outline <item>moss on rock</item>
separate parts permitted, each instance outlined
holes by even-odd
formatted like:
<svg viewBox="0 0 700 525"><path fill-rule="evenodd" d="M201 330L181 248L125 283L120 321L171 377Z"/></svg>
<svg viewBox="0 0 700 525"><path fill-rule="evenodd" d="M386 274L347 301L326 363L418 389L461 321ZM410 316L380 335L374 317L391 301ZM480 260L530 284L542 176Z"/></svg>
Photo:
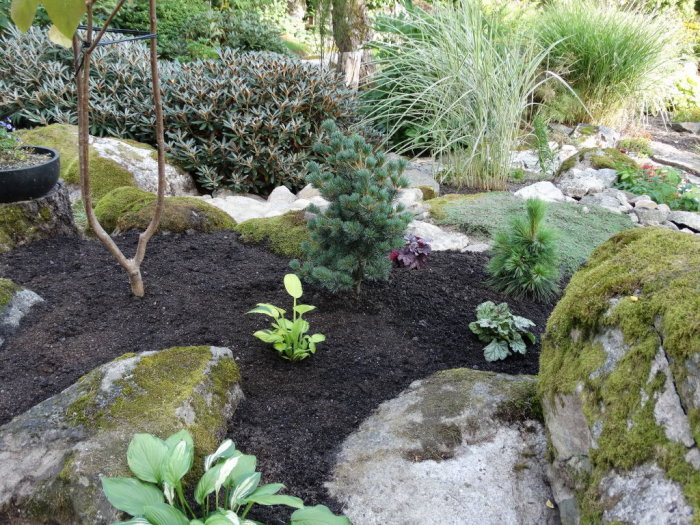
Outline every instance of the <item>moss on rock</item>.
<svg viewBox="0 0 700 525"><path fill-rule="evenodd" d="M422 185L416 187L421 190L424 202L425 201L434 199L438 197L438 193L436 190L429 186Z"/></svg>
<svg viewBox="0 0 700 525"><path fill-rule="evenodd" d="M543 340L538 381L538 394L553 407L556 396L574 395L582 400L582 410L590 429L597 428L596 445L590 449L591 472L575 474L582 522L598 522L604 509L598 493L601 479L612 471L625 471L649 462L656 462L669 478L682 486L688 503L694 510L696 524L700 522L700 472L685 459L686 447L669 439L655 418L655 395L666 382L661 372L650 378L652 363L661 347L668 358L670 370L688 417L695 442L700 444L700 407L680 388L688 379L689 363L700 358L700 241L697 237L660 228L631 229L613 237L594 251L585 267L575 274L549 320ZM626 349L611 368L605 366L610 357L599 335L613 330L620 330Z"/></svg>
<svg viewBox="0 0 700 525"><path fill-rule="evenodd" d="M9 305L15 293L21 289L18 285L16 285L11 279L0 278L0 313Z"/></svg>
<svg viewBox="0 0 700 525"><path fill-rule="evenodd" d="M61 167L60 176L69 184L80 184L78 149L78 126L59 124L53 124L48 126L18 131L18 134L25 144L49 147L59 151ZM94 149L90 147L89 159L90 163L90 176L93 199L99 199L113 189L125 186L137 186L131 173L112 160L101 157ZM130 141L132 145L144 148L148 146Z"/></svg>
<svg viewBox="0 0 700 525"><path fill-rule="evenodd" d="M156 197L154 194L132 187L123 187L112 190L100 200L95 208L95 214L107 232L122 232L132 230L142 230L147 227L154 213ZM188 197L166 197L163 213L158 231L162 232L166 231L176 233L191 230L206 232L231 229L235 228L236 223L229 215L215 207L199 199Z"/></svg>
<svg viewBox="0 0 700 525"><path fill-rule="evenodd" d="M557 176L560 176L573 168L579 164L583 163L588 167L595 169L614 169L620 165L639 169L639 165L630 157L617 149L611 148L587 148L581 150L564 161L557 172Z"/></svg>
<svg viewBox="0 0 700 525"><path fill-rule="evenodd" d="M294 258L300 258L305 255L300 245L309 239L309 234L304 216L304 210L300 211L292 211L280 216L268 218L250 219L239 224L234 228L240 235L240 240L244 242L267 243L272 252L285 257Z"/></svg>

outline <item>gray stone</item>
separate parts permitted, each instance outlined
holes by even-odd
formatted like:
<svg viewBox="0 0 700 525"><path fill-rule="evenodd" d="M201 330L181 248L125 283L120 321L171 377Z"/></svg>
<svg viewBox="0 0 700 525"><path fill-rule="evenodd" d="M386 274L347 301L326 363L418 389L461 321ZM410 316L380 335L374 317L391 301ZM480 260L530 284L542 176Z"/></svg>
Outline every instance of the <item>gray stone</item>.
<svg viewBox="0 0 700 525"><path fill-rule="evenodd" d="M282 202L283 203L290 203L294 202L297 198L287 187L282 185L275 188L270 194L267 199L268 203Z"/></svg>
<svg viewBox="0 0 700 525"><path fill-rule="evenodd" d="M617 179L617 171L613 169L587 169L581 170L574 168L566 172L565 176L560 179L557 184L563 193L567 196L579 199L589 194L599 193L613 186Z"/></svg>
<svg viewBox="0 0 700 525"><path fill-rule="evenodd" d="M158 184L158 163L155 154L156 150L148 145L129 142L114 138L100 137L90 137L90 144L98 155L115 163L132 174L134 181L139 188L153 193L157 192ZM167 196L174 196L197 195L196 187L191 176L181 169L166 162L165 169L165 191Z"/></svg>
<svg viewBox="0 0 700 525"><path fill-rule="evenodd" d="M668 220L680 226L689 228L696 231L700 231L700 213L696 212L680 211L671 211L668 216Z"/></svg>
<svg viewBox="0 0 700 525"><path fill-rule="evenodd" d="M549 181L541 181L522 188L515 192L515 195L526 200L532 198L536 198L548 202L565 202L568 200L559 188Z"/></svg>
<svg viewBox="0 0 700 525"><path fill-rule="evenodd" d="M546 442L540 423L522 418L509 421L501 415L505 407L533 388L533 378L526 376L511 376L463 369L440 372L413 384L398 397L382 404L343 444L328 488L331 495L341 502L344 514L354 523L365 525L405 525L419 523L448 525L519 524L546 525L559 523L556 510L548 508L546 504L552 497L546 482L544 463Z"/></svg>
<svg viewBox="0 0 700 525"><path fill-rule="evenodd" d="M581 148L594 148L598 147L605 148L614 148L622 136L616 131L604 126L595 126L588 124L578 124L571 135L577 141L577 145Z"/></svg>
<svg viewBox="0 0 700 525"><path fill-rule="evenodd" d="M660 226L668 220L670 213L670 208L664 204L658 205L654 208L645 204L640 206L639 201L635 206L634 212L639 219L640 224L647 226Z"/></svg>
<svg viewBox="0 0 700 525"><path fill-rule="evenodd" d="M0 349L6 338L18 328L23 317L27 315L33 306L44 301L39 295L30 290L22 288L14 292L8 304L4 305L0 304ZM3 286L2 279L0 279L0 290ZM14 287L13 283L9 285Z"/></svg>
<svg viewBox="0 0 700 525"><path fill-rule="evenodd" d="M0 203L0 217L12 217L13 221L0 220L0 253L7 252L18 246L29 244L38 240L60 236L75 236L79 234L75 224L67 187L63 181L59 180L55 187L47 195L31 200L8 203Z"/></svg>
<svg viewBox="0 0 700 525"><path fill-rule="evenodd" d="M676 122L672 124L672 129L676 131L694 134L700 134L700 122Z"/></svg>
<svg viewBox="0 0 700 525"><path fill-rule="evenodd" d="M485 243L477 243L468 246L462 250L463 252L480 253L489 251L493 247L489 244Z"/></svg>
<svg viewBox="0 0 700 525"><path fill-rule="evenodd" d="M104 525L119 521L120 513L109 504L101 489L100 476L127 476L126 452L129 442L136 432L147 432L163 438L183 428L189 428L213 447L226 433L228 423L242 395L238 382L239 374L229 349L206 347L183 347L119 358L98 368L64 391L41 403L0 428L0 514L16 517L15 523L29 524L52 523L59 525L89 524ZM195 444L196 464L214 450L203 450L201 441ZM137 380L146 373L156 385L154 391L144 390L145 381Z"/></svg>
<svg viewBox="0 0 700 525"><path fill-rule="evenodd" d="M616 213L627 213L631 211L632 207L628 202L624 192L613 188L609 188L600 193L585 196L578 202L581 204L598 206L609 210Z"/></svg>
<svg viewBox="0 0 700 525"><path fill-rule="evenodd" d="M464 234L445 230L433 224L426 222L417 220L413 220L408 226L407 233L425 239L429 239L431 247L433 251L464 251L469 245L470 239Z"/></svg>
<svg viewBox="0 0 700 525"><path fill-rule="evenodd" d="M677 483L667 479L664 472L655 464L646 464L622 473L613 473L602 480L600 485L601 493L601 499L613 503L610 508L605 509L603 516L603 523L619 522L640 525L653 525L666 524L680 525L693 523L693 509L686 502L682 487Z"/></svg>
<svg viewBox="0 0 700 525"><path fill-rule="evenodd" d="M511 170L523 170L526 178L531 178L535 177L538 178L543 175L543 171L540 165L537 150L521 150L519 151L513 151L511 155L511 160L510 164Z"/></svg>
<svg viewBox="0 0 700 525"><path fill-rule="evenodd" d="M235 220L240 223L250 219L264 217L269 210L268 203L249 197L235 195L233 196L215 197L211 199L205 199L208 203L222 210L231 216Z"/></svg>
<svg viewBox="0 0 700 525"><path fill-rule="evenodd" d="M435 175L425 168L410 167L404 170L403 175L409 182L409 187L417 187L424 186L430 188L438 194L440 190L440 184L435 180Z"/></svg>
<svg viewBox="0 0 700 525"><path fill-rule="evenodd" d="M683 170L692 172L696 174L700 174L700 155L687 151L680 150L670 145L660 142L652 141L650 145L653 152L651 159L657 162Z"/></svg>
<svg viewBox="0 0 700 525"><path fill-rule="evenodd" d="M321 195L320 191L312 186L311 184L307 184L303 189L299 191L296 195L297 199L304 199L309 200L314 197Z"/></svg>

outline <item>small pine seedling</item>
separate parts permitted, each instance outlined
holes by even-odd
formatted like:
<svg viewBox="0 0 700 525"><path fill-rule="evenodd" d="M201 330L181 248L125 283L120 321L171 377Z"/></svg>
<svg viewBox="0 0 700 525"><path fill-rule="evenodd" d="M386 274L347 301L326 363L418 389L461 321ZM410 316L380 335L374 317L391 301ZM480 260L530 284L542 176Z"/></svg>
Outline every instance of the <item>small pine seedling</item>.
<svg viewBox="0 0 700 525"><path fill-rule="evenodd" d="M338 130L333 121L328 120L323 123L324 137L314 146L314 152L323 160L323 164L309 163L307 181L313 185L330 204L322 215L316 207L308 209L318 215L309 221L310 240L301 245L306 257L303 263L297 260L291 262L291 267L309 282L319 284L334 292L353 289L359 295L362 282L368 280L387 280L392 264L388 257L390 252L403 246L403 236L411 217L400 205L395 208L393 202L400 188L407 187L408 183L401 175L406 162L387 161L382 153L374 151L360 135L347 135Z"/></svg>
<svg viewBox="0 0 700 525"><path fill-rule="evenodd" d="M551 299L559 291L558 282L559 278L558 259L556 252L554 231L543 225L547 205L539 199L530 199L526 202L527 218L515 217L507 230L498 233L494 241L493 256L486 269L490 275L489 284L500 291L515 297L529 296L539 300Z"/></svg>

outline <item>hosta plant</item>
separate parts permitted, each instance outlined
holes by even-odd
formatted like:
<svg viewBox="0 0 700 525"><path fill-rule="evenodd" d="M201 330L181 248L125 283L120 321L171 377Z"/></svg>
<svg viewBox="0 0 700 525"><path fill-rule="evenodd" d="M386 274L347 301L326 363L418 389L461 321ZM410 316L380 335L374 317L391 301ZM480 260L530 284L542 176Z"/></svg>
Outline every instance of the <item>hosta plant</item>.
<svg viewBox="0 0 700 525"><path fill-rule="evenodd" d="M484 349L484 356L487 361L503 360L514 353L525 354L527 350L526 339L532 343L536 341L535 336L526 329L535 325L532 321L523 317L513 315L510 311L507 303L501 303L497 305L490 301L479 304L476 310L477 320L468 324L471 331L478 336L479 340L488 344Z"/></svg>
<svg viewBox="0 0 700 525"><path fill-rule="evenodd" d="M259 313L273 318L272 329L266 329L255 332L253 335L264 342L272 344L282 358L293 361L303 360L316 352L316 344L325 340L325 335L321 334L308 335L309 323L303 319L303 315L315 309L313 305L297 304L297 299L301 298L303 291L302 285L298 277L294 274L287 274L284 278L284 285L287 292L293 299L292 320L285 318L286 310L267 303L258 303L257 307L246 313Z"/></svg>
<svg viewBox="0 0 700 525"><path fill-rule="evenodd" d="M183 480L193 466L194 444L190 434L183 430L163 440L149 434L136 434L128 447L127 460L129 467L136 478L101 478L103 490L109 502L118 509L130 515L131 519L118 524L127 525L262 525L247 518L253 505L284 505L297 509L292 513L290 525L350 525L349 520L342 516L336 516L324 506L305 507L301 498L278 494L285 486L278 483L260 485L261 474L256 471L256 457L239 451L231 440L225 440L214 453L204 459L204 472L194 491L195 508L191 507L185 496Z"/></svg>
<svg viewBox="0 0 700 525"><path fill-rule="evenodd" d="M406 244L401 249L390 252L390 258L396 267L404 267L412 269L421 269L427 267L428 261L428 257L432 251L430 244L430 240L421 238L414 235L405 235Z"/></svg>

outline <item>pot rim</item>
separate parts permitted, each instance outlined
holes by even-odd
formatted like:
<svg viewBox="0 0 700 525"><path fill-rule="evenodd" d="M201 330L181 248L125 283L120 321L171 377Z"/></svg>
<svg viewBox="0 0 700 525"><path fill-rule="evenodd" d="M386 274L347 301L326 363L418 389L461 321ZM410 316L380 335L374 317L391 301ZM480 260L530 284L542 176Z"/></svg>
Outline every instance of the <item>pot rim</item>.
<svg viewBox="0 0 700 525"><path fill-rule="evenodd" d="M42 152L48 152L53 156L48 160L40 164L35 164L18 168L6 169L0 169L0 174L10 172L15 173L27 170L31 170L42 167L46 166L56 161L60 156L60 154L57 150L44 146L23 145L22 148L27 149L33 149L34 151L41 150L45 150Z"/></svg>

